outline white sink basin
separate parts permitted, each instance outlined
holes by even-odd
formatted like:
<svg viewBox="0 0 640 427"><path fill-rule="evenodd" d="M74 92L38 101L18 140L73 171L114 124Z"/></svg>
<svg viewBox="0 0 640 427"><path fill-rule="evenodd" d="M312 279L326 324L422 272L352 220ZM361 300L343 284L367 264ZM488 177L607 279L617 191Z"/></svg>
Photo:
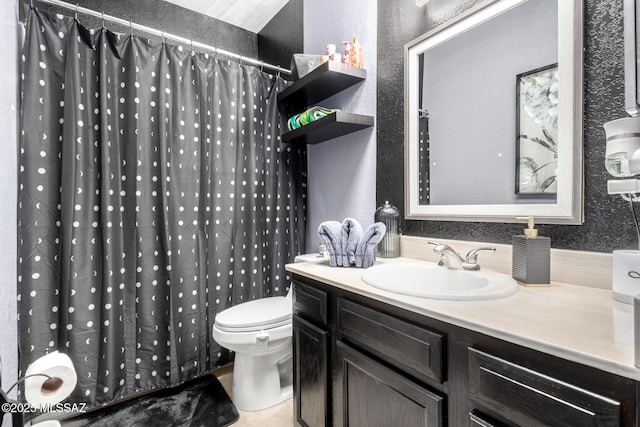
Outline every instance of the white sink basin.
<svg viewBox="0 0 640 427"><path fill-rule="evenodd" d="M430 263L413 263L399 262L376 265L365 270L362 275L362 280L373 287L400 294L442 300L481 300L501 298L517 293L518 286L514 279L506 275L489 271L475 271L453 270Z"/></svg>

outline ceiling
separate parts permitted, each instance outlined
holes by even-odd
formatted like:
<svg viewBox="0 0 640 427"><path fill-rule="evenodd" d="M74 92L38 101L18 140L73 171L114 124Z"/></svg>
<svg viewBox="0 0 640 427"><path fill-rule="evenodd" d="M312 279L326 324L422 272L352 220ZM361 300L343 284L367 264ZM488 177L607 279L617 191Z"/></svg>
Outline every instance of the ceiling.
<svg viewBox="0 0 640 427"><path fill-rule="evenodd" d="M166 0L169 2L240 27L252 32L257 33L273 18L289 0Z"/></svg>

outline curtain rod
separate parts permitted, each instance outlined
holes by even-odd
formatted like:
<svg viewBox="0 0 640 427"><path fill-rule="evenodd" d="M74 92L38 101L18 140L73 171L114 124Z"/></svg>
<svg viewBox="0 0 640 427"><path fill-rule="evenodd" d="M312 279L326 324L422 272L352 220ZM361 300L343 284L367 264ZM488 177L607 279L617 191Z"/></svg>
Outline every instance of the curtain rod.
<svg viewBox="0 0 640 427"><path fill-rule="evenodd" d="M80 13L93 16L101 19L104 21L110 21L134 29L160 36L164 39L171 39L190 46L212 51L216 54L220 54L240 60L240 62L249 63L258 66L272 69L282 73L291 74L291 70L256 59L248 57L232 52L169 33L119 18L114 16L76 5L59 0L36 0L37 2L54 5Z"/></svg>

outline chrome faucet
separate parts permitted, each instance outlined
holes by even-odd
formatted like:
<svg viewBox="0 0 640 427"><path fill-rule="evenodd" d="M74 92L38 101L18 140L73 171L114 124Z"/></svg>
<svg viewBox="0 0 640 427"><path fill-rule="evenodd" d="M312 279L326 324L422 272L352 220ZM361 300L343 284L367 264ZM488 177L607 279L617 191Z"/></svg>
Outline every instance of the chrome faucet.
<svg viewBox="0 0 640 427"><path fill-rule="evenodd" d="M482 247L471 250L466 254L466 258L464 258L458 254L455 250L448 245L430 241L428 241L428 244L434 246L433 252L440 257L439 265L451 269L461 269L473 271L480 270L480 266L477 262L478 252L486 250L495 251L496 247Z"/></svg>
<svg viewBox="0 0 640 427"><path fill-rule="evenodd" d="M462 269L465 261L454 249L447 245L431 241L428 241L428 244L434 246L433 252L440 257L438 264L439 266L443 266L447 268L454 269Z"/></svg>

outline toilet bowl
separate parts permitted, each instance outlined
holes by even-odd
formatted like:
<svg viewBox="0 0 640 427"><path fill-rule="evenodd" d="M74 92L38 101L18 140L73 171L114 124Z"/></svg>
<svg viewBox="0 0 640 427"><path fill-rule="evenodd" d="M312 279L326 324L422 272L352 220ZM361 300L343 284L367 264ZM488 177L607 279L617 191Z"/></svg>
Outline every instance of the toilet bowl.
<svg viewBox="0 0 640 427"><path fill-rule="evenodd" d="M213 328L213 338L221 346L235 352L232 388L232 399L237 408L244 411L255 411L271 407L292 397L292 299L290 290L286 297L270 297L246 302L236 305L217 314ZM320 262L324 260L317 254L298 255L293 262L316 261Z"/></svg>
<svg viewBox="0 0 640 427"><path fill-rule="evenodd" d="M239 410L254 411L270 407L292 397L291 365L292 345L292 326L291 322L292 308L291 299L286 297L271 297L243 303L225 310L216 316L213 331L213 338L223 347L235 352L235 356L232 389L232 400Z"/></svg>

